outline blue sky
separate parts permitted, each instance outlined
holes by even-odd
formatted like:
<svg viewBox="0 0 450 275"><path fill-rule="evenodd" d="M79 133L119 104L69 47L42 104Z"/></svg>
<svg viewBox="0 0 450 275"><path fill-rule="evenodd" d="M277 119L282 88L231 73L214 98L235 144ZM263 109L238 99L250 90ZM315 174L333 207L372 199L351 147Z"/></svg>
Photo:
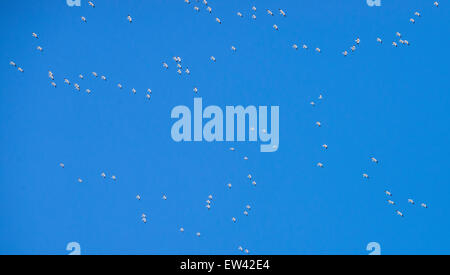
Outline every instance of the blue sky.
<svg viewBox="0 0 450 275"><path fill-rule="evenodd" d="M365 0L328 1L257 0L208 1L213 10L211 16L200 3L201 12L194 12L195 0L189 5L180 0L125 1L97 0L93 9L83 0L81 7L68 7L64 1L20 1L6 1L0 11L1 32L0 51L2 88L0 94L0 254L68 254L66 244L78 241L84 254L241 254L237 247L249 248L251 254L369 254L365 249L369 242L380 242L382 254L448 254L450 243L449 196L449 84L448 80L449 8L444 0L437 9L431 0L382 0L382 7L368 7ZM258 143L175 143L170 136L172 108L179 105L193 106L193 87L198 87L204 105L258 105L280 106L280 147L276 153L260 153ZM177 76L172 56L180 56L192 75ZM410 46L391 47L397 31L410 42ZM350 48L358 36L362 40L358 49L345 58L341 52ZM64 77L81 85L81 93L63 84ZM209 193L214 195L212 210L204 208ZM397 205L391 207L384 192L390 190ZM309 45L309 50L292 50L292 43ZM53 88L47 74L50 69L55 75L57 88ZM422 12L415 25L408 22L416 10ZM255 176L258 185L253 188L246 177L249 173ZM93 70L109 78L106 82L91 76ZM8 64L11 59L24 69L24 74ZM247 203L253 206L248 218L242 214ZM252 5L257 7L257 21L250 19ZM151 101L144 98L147 87L153 90ZM142 212L148 215L148 224L140 222ZM278 16L278 7L287 12L287 17ZM395 214L396 208L405 213L404 219ZM135 19L131 25L126 21L128 13ZM414 198L416 206L408 205L407 198ZM380 161L377 165L369 161L372 155ZM267 7L276 13L273 17L266 14ZM169 71L163 70L162 61L169 64ZM326 153L320 146L325 143L330 146ZM419 207L420 202L428 203L429 209ZM105 181L99 174L104 171L109 176ZM317 162L324 163L325 169L316 168ZM364 181L362 173L368 173L371 179ZM217 58L215 64L208 59L212 54ZM314 127L317 120L324 124L321 128ZM39 40L32 38L32 31L39 34ZM221 17L222 25L215 22L215 16ZM119 82L124 85L123 91L115 87ZM87 23L80 22L81 15L87 17ZM377 37L384 38L381 46L376 41ZM313 52L315 47L321 47L322 53ZM230 191L225 185L230 182L234 185ZM235 225L230 221L234 215L238 220ZM273 24L279 25L279 32L272 29ZM234 54L230 49L232 44L238 49ZM45 50L41 53L35 49L40 45ZM312 100L318 103L314 108L309 105ZM108 178L117 175L116 183ZM235 15L240 10L245 18ZM85 80L77 79L81 72ZM318 102L319 93L325 98Z"/></svg>

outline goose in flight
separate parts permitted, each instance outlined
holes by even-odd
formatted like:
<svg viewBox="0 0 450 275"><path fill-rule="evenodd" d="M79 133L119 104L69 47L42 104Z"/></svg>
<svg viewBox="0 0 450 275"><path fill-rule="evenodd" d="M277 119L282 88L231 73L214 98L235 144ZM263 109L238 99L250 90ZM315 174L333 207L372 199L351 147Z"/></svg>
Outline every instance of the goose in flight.
<svg viewBox="0 0 450 275"><path fill-rule="evenodd" d="M196 93L198 93L198 88L196 87L194 87L193 91Z"/></svg>
<svg viewBox="0 0 450 275"><path fill-rule="evenodd" d="M398 216L399 215L400 217L404 217L403 213L397 210L396 212Z"/></svg>
<svg viewBox="0 0 450 275"><path fill-rule="evenodd" d="M230 190L232 188L232 184L230 183L228 183L227 186Z"/></svg>
<svg viewBox="0 0 450 275"><path fill-rule="evenodd" d="M117 85L119 89L122 89L123 88L122 84L118 83L120 84Z"/></svg>
<svg viewBox="0 0 450 275"><path fill-rule="evenodd" d="M218 22L220 25L221 23L221 21L217 16L215 20L217 21L215 22Z"/></svg>
<svg viewBox="0 0 450 275"><path fill-rule="evenodd" d="M34 38L39 39L38 35L37 34L33 32L32 35Z"/></svg>
<svg viewBox="0 0 450 275"><path fill-rule="evenodd" d="M241 245L240 247L239 245L238 250L240 250L242 252L244 250Z"/></svg>
<svg viewBox="0 0 450 275"><path fill-rule="evenodd" d="M231 50L235 52L236 50L237 49L233 46L231 46Z"/></svg>
<svg viewBox="0 0 450 275"><path fill-rule="evenodd" d="M395 202L391 201L393 200L388 200L388 203L391 205L395 205Z"/></svg>
<svg viewBox="0 0 450 275"><path fill-rule="evenodd" d="M356 44L358 44L359 46L360 42L360 38L358 38L355 40Z"/></svg>
<svg viewBox="0 0 450 275"><path fill-rule="evenodd" d="M37 49L38 51L42 52L43 50L44 49L40 46L38 46Z"/></svg>
<svg viewBox="0 0 450 275"><path fill-rule="evenodd" d="M108 79L104 76L101 76L101 79L105 81Z"/></svg>
<svg viewBox="0 0 450 275"><path fill-rule="evenodd" d="M106 175L103 171L101 174L101 177L106 178Z"/></svg>
<svg viewBox="0 0 450 275"><path fill-rule="evenodd" d="M180 229L180 232L184 232L184 228L182 226Z"/></svg>
<svg viewBox="0 0 450 275"><path fill-rule="evenodd" d="M411 199L408 199L408 203L413 204L414 206L415 202Z"/></svg>
<svg viewBox="0 0 450 275"><path fill-rule="evenodd" d="M394 42L391 44L395 47L398 47L398 44L395 42Z"/></svg>
<svg viewBox="0 0 450 275"><path fill-rule="evenodd" d="M12 61L11 60L9 64L12 66L15 67L17 66L15 62Z"/></svg>
<svg viewBox="0 0 450 275"><path fill-rule="evenodd" d="M168 64L164 62L163 65L164 68L167 69L168 69Z"/></svg>
<svg viewBox="0 0 450 275"><path fill-rule="evenodd" d="M241 12L237 12L237 14L239 17L243 17L243 14Z"/></svg>
<svg viewBox="0 0 450 275"><path fill-rule="evenodd" d="M55 82L51 82L51 85L56 88L57 86Z"/></svg>
<svg viewBox="0 0 450 275"><path fill-rule="evenodd" d="M341 53L345 56L349 55L348 54L348 53L349 52L345 51Z"/></svg>
<svg viewBox="0 0 450 275"><path fill-rule="evenodd" d="M256 11L256 6L252 6L252 10L255 11Z"/></svg>
<svg viewBox="0 0 450 275"><path fill-rule="evenodd" d="M316 122L316 124L319 128L320 127L322 126L321 122Z"/></svg>
<svg viewBox="0 0 450 275"><path fill-rule="evenodd" d="M254 13L252 16L252 19L256 20L256 15Z"/></svg>
<svg viewBox="0 0 450 275"><path fill-rule="evenodd" d="M60 163L59 165L61 168L65 168L65 164L64 163Z"/></svg>
<svg viewBox="0 0 450 275"><path fill-rule="evenodd" d="M165 194L163 194L162 198L163 200L167 200L167 198Z"/></svg>
<svg viewBox="0 0 450 275"><path fill-rule="evenodd" d="M401 33L397 32L396 31L396 36L400 38L402 37Z"/></svg>
<svg viewBox="0 0 450 275"><path fill-rule="evenodd" d="M376 158L372 157L371 156L371 161L374 163L378 163L378 160Z"/></svg>
<svg viewBox="0 0 450 275"><path fill-rule="evenodd" d="M194 9L195 11L199 12L200 11L199 7L195 6Z"/></svg>
<svg viewBox="0 0 450 275"><path fill-rule="evenodd" d="M267 8L267 13L272 16L274 15L272 11L268 9Z"/></svg>
<svg viewBox="0 0 450 275"><path fill-rule="evenodd" d="M74 86L76 90L80 91L80 87L79 84L75 83Z"/></svg>
<svg viewBox="0 0 450 275"><path fill-rule="evenodd" d="M323 164L319 162L317 165L317 167L322 168L324 168L324 165Z"/></svg>
<svg viewBox="0 0 450 275"><path fill-rule="evenodd" d="M17 70L22 73L24 72L24 69L20 67L18 67Z"/></svg>
<svg viewBox="0 0 450 275"><path fill-rule="evenodd" d="M129 15L128 14L127 19L129 22L130 23L132 23L133 20L131 16Z"/></svg>
<svg viewBox="0 0 450 275"><path fill-rule="evenodd" d="M416 11L414 14L418 17L421 17L421 14L420 13Z"/></svg>
<svg viewBox="0 0 450 275"><path fill-rule="evenodd" d="M277 25L275 24L274 23L273 28L278 31L279 29Z"/></svg>
<svg viewBox="0 0 450 275"><path fill-rule="evenodd" d="M113 181L117 181L115 180L117 179L115 175L112 175L111 178Z"/></svg>
<svg viewBox="0 0 450 275"><path fill-rule="evenodd" d="M235 224L237 220L235 217L232 217L232 220Z"/></svg>
<svg viewBox="0 0 450 275"><path fill-rule="evenodd" d="M410 21L413 25L415 23L415 19L411 18L410 17Z"/></svg>
<svg viewBox="0 0 450 275"><path fill-rule="evenodd" d="M378 41L381 45L382 42L382 39L381 38L377 38L377 43Z"/></svg>
<svg viewBox="0 0 450 275"><path fill-rule="evenodd" d="M81 73L79 76L80 79L84 79L84 77Z"/></svg>
<svg viewBox="0 0 450 275"><path fill-rule="evenodd" d="M391 192L386 190L385 193L387 196L392 196L392 193Z"/></svg>
<svg viewBox="0 0 450 275"><path fill-rule="evenodd" d="M246 216L248 216L248 212L246 211L245 211L242 213Z"/></svg>
<svg viewBox="0 0 450 275"><path fill-rule="evenodd" d="M147 223L147 218L145 217L143 217L142 220L143 223Z"/></svg>
<svg viewBox="0 0 450 275"><path fill-rule="evenodd" d="M78 178L78 182L81 183L84 181L80 178Z"/></svg>
<svg viewBox="0 0 450 275"><path fill-rule="evenodd" d="M70 81L66 78L64 78L64 83L68 85L70 85Z"/></svg>
<svg viewBox="0 0 450 275"><path fill-rule="evenodd" d="M87 19L83 16L82 15L81 20L86 23L87 21Z"/></svg>
<svg viewBox="0 0 450 275"><path fill-rule="evenodd" d="M252 175L250 174L246 177L251 180L252 179Z"/></svg>
<svg viewBox="0 0 450 275"><path fill-rule="evenodd" d="M286 13L281 9L279 9L280 14L285 17L286 15Z"/></svg>
<svg viewBox="0 0 450 275"><path fill-rule="evenodd" d="M369 177L369 175L365 173L363 174L363 178L368 179Z"/></svg>
<svg viewBox="0 0 450 275"><path fill-rule="evenodd" d="M88 3L91 7L95 8L95 5L92 1L88 1Z"/></svg>
<svg viewBox="0 0 450 275"><path fill-rule="evenodd" d="M132 93L135 94L137 93L135 92L137 92L135 88L132 88Z"/></svg>
<svg viewBox="0 0 450 275"><path fill-rule="evenodd" d="M308 49L308 46L305 44L303 44L302 48L303 46L303 49Z"/></svg>
<svg viewBox="0 0 450 275"><path fill-rule="evenodd" d="M213 56L210 57L211 61L216 62L216 58Z"/></svg>
<svg viewBox="0 0 450 275"><path fill-rule="evenodd" d="M138 196L137 194L136 199L140 201L141 200L141 196L139 194Z"/></svg>
<svg viewBox="0 0 450 275"><path fill-rule="evenodd" d="M200 231L199 233L198 231L196 234L197 237L200 237L201 235Z"/></svg>
<svg viewBox="0 0 450 275"><path fill-rule="evenodd" d="M316 48L316 51L319 53L321 53L321 49L320 48Z"/></svg>
<svg viewBox="0 0 450 275"><path fill-rule="evenodd" d="M424 208L428 208L428 207L425 203L421 203L421 206Z"/></svg>
<svg viewBox="0 0 450 275"><path fill-rule="evenodd" d="M328 145L327 144L323 144L322 146L324 149L328 149Z"/></svg>
<svg viewBox="0 0 450 275"><path fill-rule="evenodd" d="M90 94L91 92L91 90L89 89L87 89L85 90L87 94Z"/></svg>
<svg viewBox="0 0 450 275"><path fill-rule="evenodd" d="M435 1L437 2L434 2L434 6L439 7L439 2Z"/></svg>
<svg viewBox="0 0 450 275"><path fill-rule="evenodd" d="M211 7L207 7L207 11L210 13L212 13L212 8Z"/></svg>
<svg viewBox="0 0 450 275"><path fill-rule="evenodd" d="M49 70L48 75L50 79L54 80L54 76L52 72L50 71Z"/></svg>
<svg viewBox="0 0 450 275"><path fill-rule="evenodd" d="M257 182L256 184L256 181L252 181L252 185L255 186L256 186Z"/></svg>
<svg viewBox="0 0 450 275"><path fill-rule="evenodd" d="M293 44L292 47L293 49L298 50L298 45L297 44Z"/></svg>
<svg viewBox="0 0 450 275"><path fill-rule="evenodd" d="M92 75L97 78L98 76L99 75L95 72L92 72Z"/></svg>

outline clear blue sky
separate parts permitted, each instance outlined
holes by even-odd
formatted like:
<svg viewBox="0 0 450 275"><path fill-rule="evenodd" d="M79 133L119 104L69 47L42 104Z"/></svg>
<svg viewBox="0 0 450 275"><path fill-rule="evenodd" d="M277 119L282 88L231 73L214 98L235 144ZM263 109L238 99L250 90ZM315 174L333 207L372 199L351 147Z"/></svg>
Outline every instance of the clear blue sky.
<svg viewBox="0 0 450 275"><path fill-rule="evenodd" d="M0 254L69 254L65 249L68 242L79 242L84 254L240 254L238 246L248 248L252 254L367 254L366 245L370 242L380 243L383 254L448 253L450 245L449 228L449 106L449 5L443 1L438 9L433 6L434 0L382 0L382 6L371 8L362 0L295 1L291 0L226 1L210 0L213 16L202 7L199 14L182 0L123 1L97 0L93 9L83 0L81 7L68 7L64 1L20 1L4 2L1 10L0 79ZM197 86L204 105L280 105L280 149L275 153L260 153L257 143L175 143L170 136L172 107L179 105L193 106L193 86ZM180 56L191 71L191 76L177 76L171 56ZM394 48L391 44L398 30L412 45ZM362 41L356 52L344 57L341 52L350 48L358 36ZM64 77L80 84L82 93L63 84ZM102 171L118 176L116 182L99 177ZM214 195L212 210L208 211L204 203L210 193ZM390 190L397 205L389 206L384 192ZM58 87L53 88L47 75L49 70L54 73ZM308 104L322 93L324 98L314 109ZM309 45L308 51L291 49L293 43ZM419 10L423 16L413 25L408 21ZM107 82L92 77L93 70L108 77ZM12 60L25 69L23 75L8 63ZM257 187L251 186L246 177L250 173L256 177ZM247 203L253 207L248 218L242 214ZM256 22L250 18L252 5L257 5ZM147 87L153 90L151 101L144 99ZM140 222L142 212L148 215L148 224ZM278 7L288 12L285 18L278 15ZM415 207L407 204L408 197L417 201ZM404 219L395 214L396 208L405 213ZM275 12L273 18L265 13L266 7ZM163 60L170 65L168 72L162 69ZM316 168L317 161L326 164L324 169ZM130 25L126 18L129 13L135 19ZM369 173L370 180L363 181L362 173ZM382 46L375 41L378 36L385 40ZM371 155L380 161L378 165L371 163ZM212 54L218 59L214 64L208 59ZM320 146L325 143L330 146L326 153ZM429 204L428 210L418 206L422 202ZM319 120L324 124L320 129L313 124ZM122 91L116 87L118 81L125 85ZM321 55L312 50L316 47L323 49ZM32 38L32 31L39 34L39 40ZM35 49L39 45L45 49L42 54ZM231 191L226 188L228 181L234 185ZM215 22L215 15L222 19L221 25ZM235 54L230 50L231 44L238 48ZM279 32L272 30L273 23L279 26ZM87 17L87 23L81 23L80 16ZM86 76L84 80L77 79L80 72ZM231 223L232 216L239 218L236 224ZM167 194L167 202L160 199L163 193ZM93 91L89 96L84 91L87 87ZM245 18L235 15L240 10ZM78 176L85 181L77 184Z"/></svg>

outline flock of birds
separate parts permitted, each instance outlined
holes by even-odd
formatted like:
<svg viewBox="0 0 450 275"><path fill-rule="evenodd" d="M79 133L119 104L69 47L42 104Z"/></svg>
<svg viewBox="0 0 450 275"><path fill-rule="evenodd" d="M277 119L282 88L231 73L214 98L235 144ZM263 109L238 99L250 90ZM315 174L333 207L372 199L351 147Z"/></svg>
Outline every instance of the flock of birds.
<svg viewBox="0 0 450 275"><path fill-rule="evenodd" d="M173 59L176 69L177 74L182 75L182 74L191 75L188 66L183 66L181 57L175 55ZM409 46L410 42L404 38L400 32L396 32L396 40L392 42L393 47L398 47L399 44ZM209 14L213 14L212 8L206 0L201 1L195 0L201 5L195 5L194 10L200 13L200 6L203 5ZM343 50L342 55L347 56L351 53L356 51L361 42L358 36L349 50ZM67 78L63 78L63 83L68 86L72 86L78 91L82 90L78 83L73 83ZM385 194L387 197L387 203L393 206L397 204L392 200L392 193L386 189ZM206 206L207 210L211 210L213 203L213 196L211 193L206 200ZM55 75L52 71L48 71L48 76L51 81L50 85L56 88ZM409 21L413 24L421 17L421 13L416 11L413 16ZM96 72L91 72L92 76L97 79L99 76L102 81L107 81L107 77ZM24 73L24 69L13 61L10 61L10 65L16 68L19 72ZM247 204L243 211L243 215L248 216L251 209L250 204ZM256 181L250 173L247 178L252 185L256 187ZM140 217L143 223L148 223L148 216L144 212ZM252 6L252 11L251 18L256 21L256 6ZM146 90L145 97L150 100L152 92L151 88ZM283 9L278 9L279 16L286 17L287 15ZM162 64L164 70L169 70L169 65L165 60ZM249 254L249 250L239 246L239 251ZM379 162L375 157L370 157L371 163L378 164ZM409 197L407 201L409 205L415 205L415 201ZM275 16L274 12L269 9L265 9L269 16ZM395 213L401 217L404 217L403 211L395 210ZM129 23L133 23L133 18L129 14L126 18ZM369 174L363 173L363 180L369 180ZM318 162L316 167L325 168L325 166L322 162ZM318 121L314 124L319 128L323 126L322 122ZM39 41L39 35L33 32L32 37ZM297 50L301 47L297 44L293 44L292 49ZM101 172L100 176L104 179L108 178L105 172ZM86 17L81 16L81 20L84 24L88 22ZM222 20L217 16L215 20L218 24L222 24ZM39 44L36 48L39 52L45 51ZM379 37L375 40L381 45L384 41ZM301 46L305 51L309 48L307 44L302 44ZM322 144L321 146L325 151L329 148L327 144ZM92 8L96 7L93 1L87 2ZM117 177L111 174L110 179L117 182ZM139 193L136 197L137 201L142 201L142 197ZM216 63L216 57L210 56L211 62ZM79 74L78 78L82 81L85 78L83 74ZM272 29L279 31L279 26L274 24ZM324 97L321 93L318 97L319 102L325 98ZM314 49L318 53L323 52L318 46ZM120 83L117 84L118 89L124 89L123 85ZM421 207L428 208L426 203L419 203ZM233 216L230 221L237 223L237 218ZM237 15L242 18L245 16L238 10ZM193 90L196 95L198 92L198 88L194 86ZM92 93L91 89L87 88L85 90L87 94ZM133 94L137 93L136 88L130 88ZM77 182L83 184L83 179L78 177ZM180 226L179 231L185 233L185 228ZM232 44L231 51L236 52L236 47ZM309 104L314 107L318 104L313 101ZM435 7L440 7L437 1L433 3ZM60 168L65 168L65 163L60 163ZM194 234L198 237L202 236L199 231ZM184 3L191 4L191 0L184 0ZM166 194L162 194L162 199L167 200ZM232 184L228 183L226 188L231 189ZM231 147L229 151L236 151L235 147ZM248 160L248 156L244 156L244 160Z"/></svg>

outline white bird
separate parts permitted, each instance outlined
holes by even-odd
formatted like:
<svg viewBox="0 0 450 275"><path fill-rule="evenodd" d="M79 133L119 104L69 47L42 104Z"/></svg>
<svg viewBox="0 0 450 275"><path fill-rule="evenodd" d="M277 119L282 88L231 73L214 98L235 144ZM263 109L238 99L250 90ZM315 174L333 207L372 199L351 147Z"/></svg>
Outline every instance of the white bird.
<svg viewBox="0 0 450 275"><path fill-rule="evenodd" d="M319 128L320 127L322 126L321 122L316 122L316 124Z"/></svg>
<svg viewBox="0 0 450 275"><path fill-rule="evenodd" d="M439 2L435 1L437 2L434 2L434 4L437 8L439 6Z"/></svg>
<svg viewBox="0 0 450 275"><path fill-rule="evenodd" d="M279 29L277 25L275 24L274 23L273 28L278 31Z"/></svg>
<svg viewBox="0 0 450 275"><path fill-rule="evenodd" d="M421 203L421 206L424 208L428 208L428 207L425 203Z"/></svg>
<svg viewBox="0 0 450 275"><path fill-rule="evenodd" d="M232 221L235 223L237 221L235 217L232 217Z"/></svg>
<svg viewBox="0 0 450 275"><path fill-rule="evenodd" d="M381 38L377 38L377 42L382 43L382 39Z"/></svg>
<svg viewBox="0 0 450 275"><path fill-rule="evenodd" d="M185 70L185 73L189 75L190 73L190 71L187 67Z"/></svg>
<svg viewBox="0 0 450 275"><path fill-rule="evenodd" d="M144 212L141 216L141 218L147 218L147 216Z"/></svg>
<svg viewBox="0 0 450 275"><path fill-rule="evenodd" d="M398 47L398 44L395 42L393 42L392 45L396 47Z"/></svg>
<svg viewBox="0 0 450 275"><path fill-rule="evenodd" d="M48 75L50 79L54 80L54 76L52 72L50 71L49 70Z"/></svg>
<svg viewBox="0 0 450 275"><path fill-rule="evenodd" d="M221 20L220 19L216 17L215 21L216 19L216 23L217 21L220 25L221 24Z"/></svg>
<svg viewBox="0 0 450 275"><path fill-rule="evenodd" d="M177 72L180 76L182 73L183 72L179 69L178 68Z"/></svg>
<svg viewBox="0 0 450 275"><path fill-rule="evenodd" d="M391 205L395 205L395 202L391 201L393 200L388 200L388 203Z"/></svg>
<svg viewBox="0 0 450 275"><path fill-rule="evenodd" d="M79 76L80 79L84 79L84 77L81 73Z"/></svg>
<svg viewBox="0 0 450 275"><path fill-rule="evenodd" d="M248 216L248 212L246 211L245 211L242 213L246 216Z"/></svg>
<svg viewBox="0 0 450 275"><path fill-rule="evenodd" d="M104 76L101 76L101 79L105 81L108 79Z"/></svg>
<svg viewBox="0 0 450 275"><path fill-rule="evenodd" d="M135 88L132 88L132 93L135 94L137 93L135 92L137 92Z"/></svg>
<svg viewBox="0 0 450 275"><path fill-rule="evenodd" d="M83 16L82 15L81 20L86 23L87 21L87 19Z"/></svg>
<svg viewBox="0 0 450 275"><path fill-rule="evenodd" d="M324 149L328 149L328 145L327 144L323 144L322 146Z"/></svg>
<svg viewBox="0 0 450 275"><path fill-rule="evenodd" d="M37 49L38 50L41 52L43 51L43 48L40 46L38 46Z"/></svg>
<svg viewBox="0 0 450 275"><path fill-rule="evenodd" d="M252 10L255 11L256 11L256 7L254 6L252 6Z"/></svg>
<svg viewBox="0 0 450 275"><path fill-rule="evenodd" d="M180 229L180 232L184 232L184 228L182 226Z"/></svg>
<svg viewBox="0 0 450 275"><path fill-rule="evenodd" d="M63 163L61 163L59 164L61 168L65 168L65 164Z"/></svg>
<svg viewBox="0 0 450 275"><path fill-rule="evenodd" d="M116 181L116 179L117 179L115 175L112 175L111 178L112 180Z"/></svg>
<svg viewBox="0 0 450 275"><path fill-rule="evenodd" d="M137 200L141 200L141 196L139 195L137 195L136 198Z"/></svg>
<svg viewBox="0 0 450 275"><path fill-rule="evenodd" d="M320 48L316 48L316 51L319 53L321 53L321 49Z"/></svg>
<svg viewBox="0 0 450 275"><path fill-rule="evenodd" d="M98 74L96 72L92 72L92 74L94 77L98 77Z"/></svg>
<svg viewBox="0 0 450 275"><path fill-rule="evenodd" d="M323 164L319 162L317 165L319 168L324 168L324 165Z"/></svg>
<svg viewBox="0 0 450 275"><path fill-rule="evenodd" d="M130 23L132 23L133 20L131 16L129 15L128 14L127 19L129 22Z"/></svg>
<svg viewBox="0 0 450 275"><path fill-rule="evenodd" d="M316 105L314 101L310 102L310 105L314 107Z"/></svg>
<svg viewBox="0 0 450 275"><path fill-rule="evenodd" d="M24 71L24 69L20 67L17 68L19 72L23 73Z"/></svg>
<svg viewBox="0 0 450 275"><path fill-rule="evenodd" d="M145 218L142 218L142 222L145 223L147 223L147 218L143 217Z"/></svg>
<svg viewBox="0 0 450 275"><path fill-rule="evenodd" d="M242 13L241 12L237 12L237 14L239 17L243 17Z"/></svg>
<svg viewBox="0 0 450 275"><path fill-rule="evenodd" d="M209 211L211 207L210 204L207 204L206 207Z"/></svg>
<svg viewBox="0 0 450 275"><path fill-rule="evenodd" d="M397 210L396 212L398 216L399 215L400 217L404 217L403 213Z"/></svg>
<svg viewBox="0 0 450 275"><path fill-rule="evenodd" d="M391 192L386 190L385 193L387 196L392 196L392 193Z"/></svg>
<svg viewBox="0 0 450 275"><path fill-rule="evenodd" d="M298 50L298 45L297 44L293 44L292 48L296 50Z"/></svg>
<svg viewBox="0 0 450 275"><path fill-rule="evenodd" d="M101 176L104 178L106 178L106 174L103 172L102 171Z"/></svg>
<svg viewBox="0 0 450 275"><path fill-rule="evenodd" d="M167 198L165 194L163 194L162 198L163 200L167 200Z"/></svg>
<svg viewBox="0 0 450 275"><path fill-rule="evenodd" d="M208 4L207 0L203 0L203 4L205 5L209 5Z"/></svg>
<svg viewBox="0 0 450 275"><path fill-rule="evenodd" d="M414 24L415 23L415 19L411 18L410 17L410 22Z"/></svg>
<svg viewBox="0 0 450 275"><path fill-rule="evenodd" d="M198 88L196 87L194 87L193 91L196 93L198 93Z"/></svg>
<svg viewBox="0 0 450 275"><path fill-rule="evenodd" d="M420 13L416 11L414 14L418 17L421 17L421 14Z"/></svg>
<svg viewBox="0 0 450 275"><path fill-rule="evenodd" d="M86 93L89 94L91 93L91 90L90 89L86 89Z"/></svg>
<svg viewBox="0 0 450 275"><path fill-rule="evenodd" d="M211 204L211 201L210 200L206 200L207 205L208 204Z"/></svg>
<svg viewBox="0 0 450 275"><path fill-rule="evenodd" d="M252 179L252 175L250 174L246 177L251 180Z"/></svg>
<svg viewBox="0 0 450 275"><path fill-rule="evenodd" d="M91 7L95 8L95 5L92 1L88 1L88 3Z"/></svg>
<svg viewBox="0 0 450 275"><path fill-rule="evenodd" d="M212 8L211 7L207 7L207 11L210 13L212 13Z"/></svg>
<svg viewBox="0 0 450 275"><path fill-rule="evenodd" d="M80 178L78 178L78 182L81 183L84 181Z"/></svg>
<svg viewBox="0 0 450 275"><path fill-rule="evenodd" d="M364 173L363 176L363 178L368 179L369 178L368 174Z"/></svg>
<svg viewBox="0 0 450 275"><path fill-rule="evenodd" d="M236 148L232 147L231 146L230 151L235 151L235 149Z"/></svg>
<svg viewBox="0 0 450 275"><path fill-rule="evenodd" d="M408 203L413 204L414 206L415 202L411 199L408 199Z"/></svg>
<svg viewBox="0 0 450 275"><path fill-rule="evenodd" d="M352 52L356 51L356 46L353 46L350 48Z"/></svg>
<svg viewBox="0 0 450 275"><path fill-rule="evenodd" d="M150 95L152 92L152 90L148 88L147 91Z"/></svg>
<svg viewBox="0 0 450 275"><path fill-rule="evenodd" d="M303 44L302 48L303 46L303 49L308 49L308 46L305 44Z"/></svg>
<svg viewBox="0 0 450 275"><path fill-rule="evenodd" d="M122 84L118 83L120 84L117 85L119 89L122 89L123 88Z"/></svg>
<svg viewBox="0 0 450 275"><path fill-rule="evenodd" d="M57 86L55 82L52 82L51 85L56 88Z"/></svg>
<svg viewBox="0 0 450 275"><path fill-rule="evenodd" d="M66 78L64 78L64 83L68 85L70 85L70 81Z"/></svg>
<svg viewBox="0 0 450 275"><path fill-rule="evenodd" d="M250 205L246 205L246 209L251 210L251 206Z"/></svg>
<svg viewBox="0 0 450 275"><path fill-rule="evenodd" d="M244 156L244 160L248 160L248 157L246 156Z"/></svg>
<svg viewBox="0 0 450 275"><path fill-rule="evenodd" d="M358 38L355 40L356 44L360 44L360 38Z"/></svg>
<svg viewBox="0 0 450 275"><path fill-rule="evenodd" d="M9 64L12 66L15 67L17 66L15 62L12 61L11 60Z"/></svg>
<svg viewBox="0 0 450 275"><path fill-rule="evenodd" d="M239 246L238 249L239 250L242 252L243 250L242 246Z"/></svg>
<svg viewBox="0 0 450 275"><path fill-rule="evenodd" d="M286 13L281 9L279 9L279 11L282 16L286 16Z"/></svg>
<svg viewBox="0 0 450 275"><path fill-rule="evenodd" d="M164 62L163 65L164 68L167 69L168 69L168 64Z"/></svg>
<svg viewBox="0 0 450 275"><path fill-rule="evenodd" d="M196 234L197 237L200 237L201 235L200 231L199 233L198 231Z"/></svg>
<svg viewBox="0 0 450 275"><path fill-rule="evenodd" d="M230 190L232 188L232 184L230 183L227 184L227 185Z"/></svg>
<svg viewBox="0 0 450 275"><path fill-rule="evenodd" d="M214 62L216 62L216 58L213 56L211 56L210 59Z"/></svg>
<svg viewBox="0 0 450 275"><path fill-rule="evenodd" d="M378 163L378 160L376 158L372 157L371 156L371 161L375 163Z"/></svg>
<svg viewBox="0 0 450 275"><path fill-rule="evenodd" d="M244 252L247 254L249 254L249 250L247 249L246 248Z"/></svg>
<svg viewBox="0 0 450 275"><path fill-rule="evenodd" d="M190 4L190 1L188 0L184 0L185 3Z"/></svg>
<svg viewBox="0 0 450 275"><path fill-rule="evenodd" d="M197 12L200 11L200 10L196 5L194 8Z"/></svg>
<svg viewBox="0 0 450 275"><path fill-rule="evenodd" d="M323 95L321 93L318 98L320 100L324 99L323 98Z"/></svg>
<svg viewBox="0 0 450 275"><path fill-rule="evenodd" d="M267 8L267 13L272 16L274 15L272 11L268 9Z"/></svg>
<svg viewBox="0 0 450 275"><path fill-rule="evenodd" d="M74 86L76 90L80 91L80 86L76 83L75 82Z"/></svg>
<svg viewBox="0 0 450 275"><path fill-rule="evenodd" d="M397 32L396 33L396 37L397 35L400 39L402 37L401 33Z"/></svg>
<svg viewBox="0 0 450 275"><path fill-rule="evenodd" d="M237 49L233 46L231 46L231 50L235 52L236 50Z"/></svg>
<svg viewBox="0 0 450 275"><path fill-rule="evenodd" d="M38 39L39 38L37 34L33 32L32 35L34 38Z"/></svg>
<svg viewBox="0 0 450 275"><path fill-rule="evenodd" d="M210 195L207 197L211 200L214 198L212 197L214 196Z"/></svg>
<svg viewBox="0 0 450 275"><path fill-rule="evenodd" d="M404 45L405 43L408 47L410 44L408 40L404 40Z"/></svg>
<svg viewBox="0 0 450 275"><path fill-rule="evenodd" d="M256 181L252 181L252 185L255 186L256 186L257 182L256 184Z"/></svg>
<svg viewBox="0 0 450 275"><path fill-rule="evenodd" d="M341 53L345 56L349 55L348 54L348 53L349 52L345 51Z"/></svg>
<svg viewBox="0 0 450 275"><path fill-rule="evenodd" d="M256 15L253 14L252 17L252 19L256 20Z"/></svg>

